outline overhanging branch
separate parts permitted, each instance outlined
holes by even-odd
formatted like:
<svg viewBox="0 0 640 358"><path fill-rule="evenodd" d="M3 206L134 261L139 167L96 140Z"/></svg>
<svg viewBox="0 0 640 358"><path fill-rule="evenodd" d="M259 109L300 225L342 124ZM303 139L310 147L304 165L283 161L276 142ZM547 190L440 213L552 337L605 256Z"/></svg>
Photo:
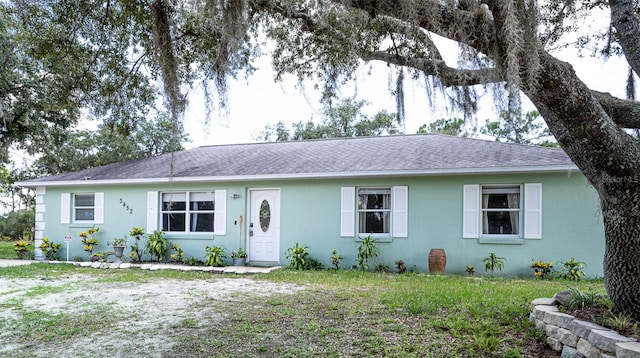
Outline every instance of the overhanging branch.
<svg viewBox="0 0 640 358"><path fill-rule="evenodd" d="M468 86L493 83L504 81L497 70L493 68L489 68L474 70L457 69L447 66L443 60L416 58L407 58L384 52L375 52L370 55L371 59L379 60L396 65L410 67L423 72L428 75L438 76L444 86Z"/></svg>
<svg viewBox="0 0 640 358"><path fill-rule="evenodd" d="M610 94L596 91L592 91L592 92L606 112L608 113L615 123L624 128L640 129L640 102L620 99L615 97Z"/></svg>

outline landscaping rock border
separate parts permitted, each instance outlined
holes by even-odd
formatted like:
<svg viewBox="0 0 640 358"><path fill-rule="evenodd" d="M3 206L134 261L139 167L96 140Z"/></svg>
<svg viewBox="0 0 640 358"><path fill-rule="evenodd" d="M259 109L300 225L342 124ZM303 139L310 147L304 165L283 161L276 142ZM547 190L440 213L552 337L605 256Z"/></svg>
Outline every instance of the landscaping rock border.
<svg viewBox="0 0 640 358"><path fill-rule="evenodd" d="M193 266L173 264L163 263L148 263L136 264L132 263L98 262L78 262L56 261L39 261L54 264L59 264L63 263L72 264L77 267L101 269L123 269L136 268L153 271L160 270L197 271L219 273L250 274L267 273L282 268L281 266L266 267L244 266L228 266L222 267L200 266Z"/></svg>
<svg viewBox="0 0 640 358"><path fill-rule="evenodd" d="M535 323L536 327L545 331L547 336L547 344L556 351L561 353L561 358L605 358L609 357L626 358L640 358L640 343L634 338L624 336L615 331L590 322L580 320L570 315L560 312L557 306L559 302L554 298L539 298L532 301L532 312L529 317L530 321Z"/></svg>

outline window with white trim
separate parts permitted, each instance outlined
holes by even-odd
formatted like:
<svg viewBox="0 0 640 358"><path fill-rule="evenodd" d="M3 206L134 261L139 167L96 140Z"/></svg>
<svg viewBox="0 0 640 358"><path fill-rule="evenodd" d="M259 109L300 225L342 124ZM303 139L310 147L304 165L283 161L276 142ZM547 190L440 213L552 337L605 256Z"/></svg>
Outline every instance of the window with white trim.
<svg viewBox="0 0 640 358"><path fill-rule="evenodd" d="M96 202L94 193L77 193L73 195L73 208L74 222L81 222L85 221L89 222L93 222L95 219Z"/></svg>
<svg viewBox="0 0 640 358"><path fill-rule="evenodd" d="M520 237L521 233L522 219L520 185L510 185L508 186L482 186L482 204L481 208L482 222L482 236L489 236Z"/></svg>
<svg viewBox="0 0 640 358"><path fill-rule="evenodd" d="M357 209L358 215L358 235L379 234L390 234L391 220L392 213L391 208L391 188L360 188L358 191L358 205Z"/></svg>
<svg viewBox="0 0 640 358"><path fill-rule="evenodd" d="M198 192L182 192L162 193L162 208L161 212L162 218L162 231L169 232L214 232L215 204L215 197L214 192L208 191L200 191Z"/></svg>
<svg viewBox="0 0 640 358"><path fill-rule="evenodd" d="M370 235L380 238L408 238L408 186L393 186L389 187L341 187L341 214L340 237L362 237Z"/></svg>
<svg viewBox="0 0 640 358"><path fill-rule="evenodd" d="M542 183L525 183L523 184L499 185L486 185L472 184L463 186L462 229L463 238L480 238L482 242L491 243L496 240L507 243L513 243L519 241L511 239L542 239Z"/></svg>

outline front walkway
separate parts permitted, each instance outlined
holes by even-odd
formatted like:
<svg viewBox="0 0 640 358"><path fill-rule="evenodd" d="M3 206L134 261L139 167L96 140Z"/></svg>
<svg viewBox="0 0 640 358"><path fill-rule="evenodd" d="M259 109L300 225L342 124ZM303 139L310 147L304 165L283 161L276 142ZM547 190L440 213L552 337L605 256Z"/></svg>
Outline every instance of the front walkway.
<svg viewBox="0 0 640 358"><path fill-rule="evenodd" d="M29 265L34 262L36 262L37 261L29 260L8 259L0 259L0 268L5 267L20 266L25 265Z"/></svg>
<svg viewBox="0 0 640 358"><path fill-rule="evenodd" d="M139 268L143 270L151 270L149 271L164 270L197 271L219 273L252 274L267 273L281 268L281 266L269 267L239 266L214 267L208 266L192 266L172 264L162 263L145 263L141 264L125 263L85 262L48 261L28 260L14 260L0 259L0 267L6 267L24 265L28 265L32 263L46 263L55 264L66 263L75 265L77 267L86 267L100 269L116 269Z"/></svg>

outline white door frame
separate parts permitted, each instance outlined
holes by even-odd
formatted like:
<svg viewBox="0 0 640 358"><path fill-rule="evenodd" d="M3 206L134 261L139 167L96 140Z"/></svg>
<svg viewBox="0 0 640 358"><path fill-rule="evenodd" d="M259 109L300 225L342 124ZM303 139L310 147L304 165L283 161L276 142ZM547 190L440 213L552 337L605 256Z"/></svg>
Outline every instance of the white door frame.
<svg viewBox="0 0 640 358"><path fill-rule="evenodd" d="M246 244L249 262L271 264L279 264L280 254L280 213L281 209L280 200L280 188L274 187L267 188L249 188L247 198L247 217L245 234L246 232ZM252 230L260 230L259 223L252 228L251 226L253 211L252 205L254 193L265 191L270 191L275 193L275 202L270 204L272 207L271 225L273 226L273 234L275 241L274 255L266 259L260 258L261 259L252 258L252 236L251 234Z"/></svg>

